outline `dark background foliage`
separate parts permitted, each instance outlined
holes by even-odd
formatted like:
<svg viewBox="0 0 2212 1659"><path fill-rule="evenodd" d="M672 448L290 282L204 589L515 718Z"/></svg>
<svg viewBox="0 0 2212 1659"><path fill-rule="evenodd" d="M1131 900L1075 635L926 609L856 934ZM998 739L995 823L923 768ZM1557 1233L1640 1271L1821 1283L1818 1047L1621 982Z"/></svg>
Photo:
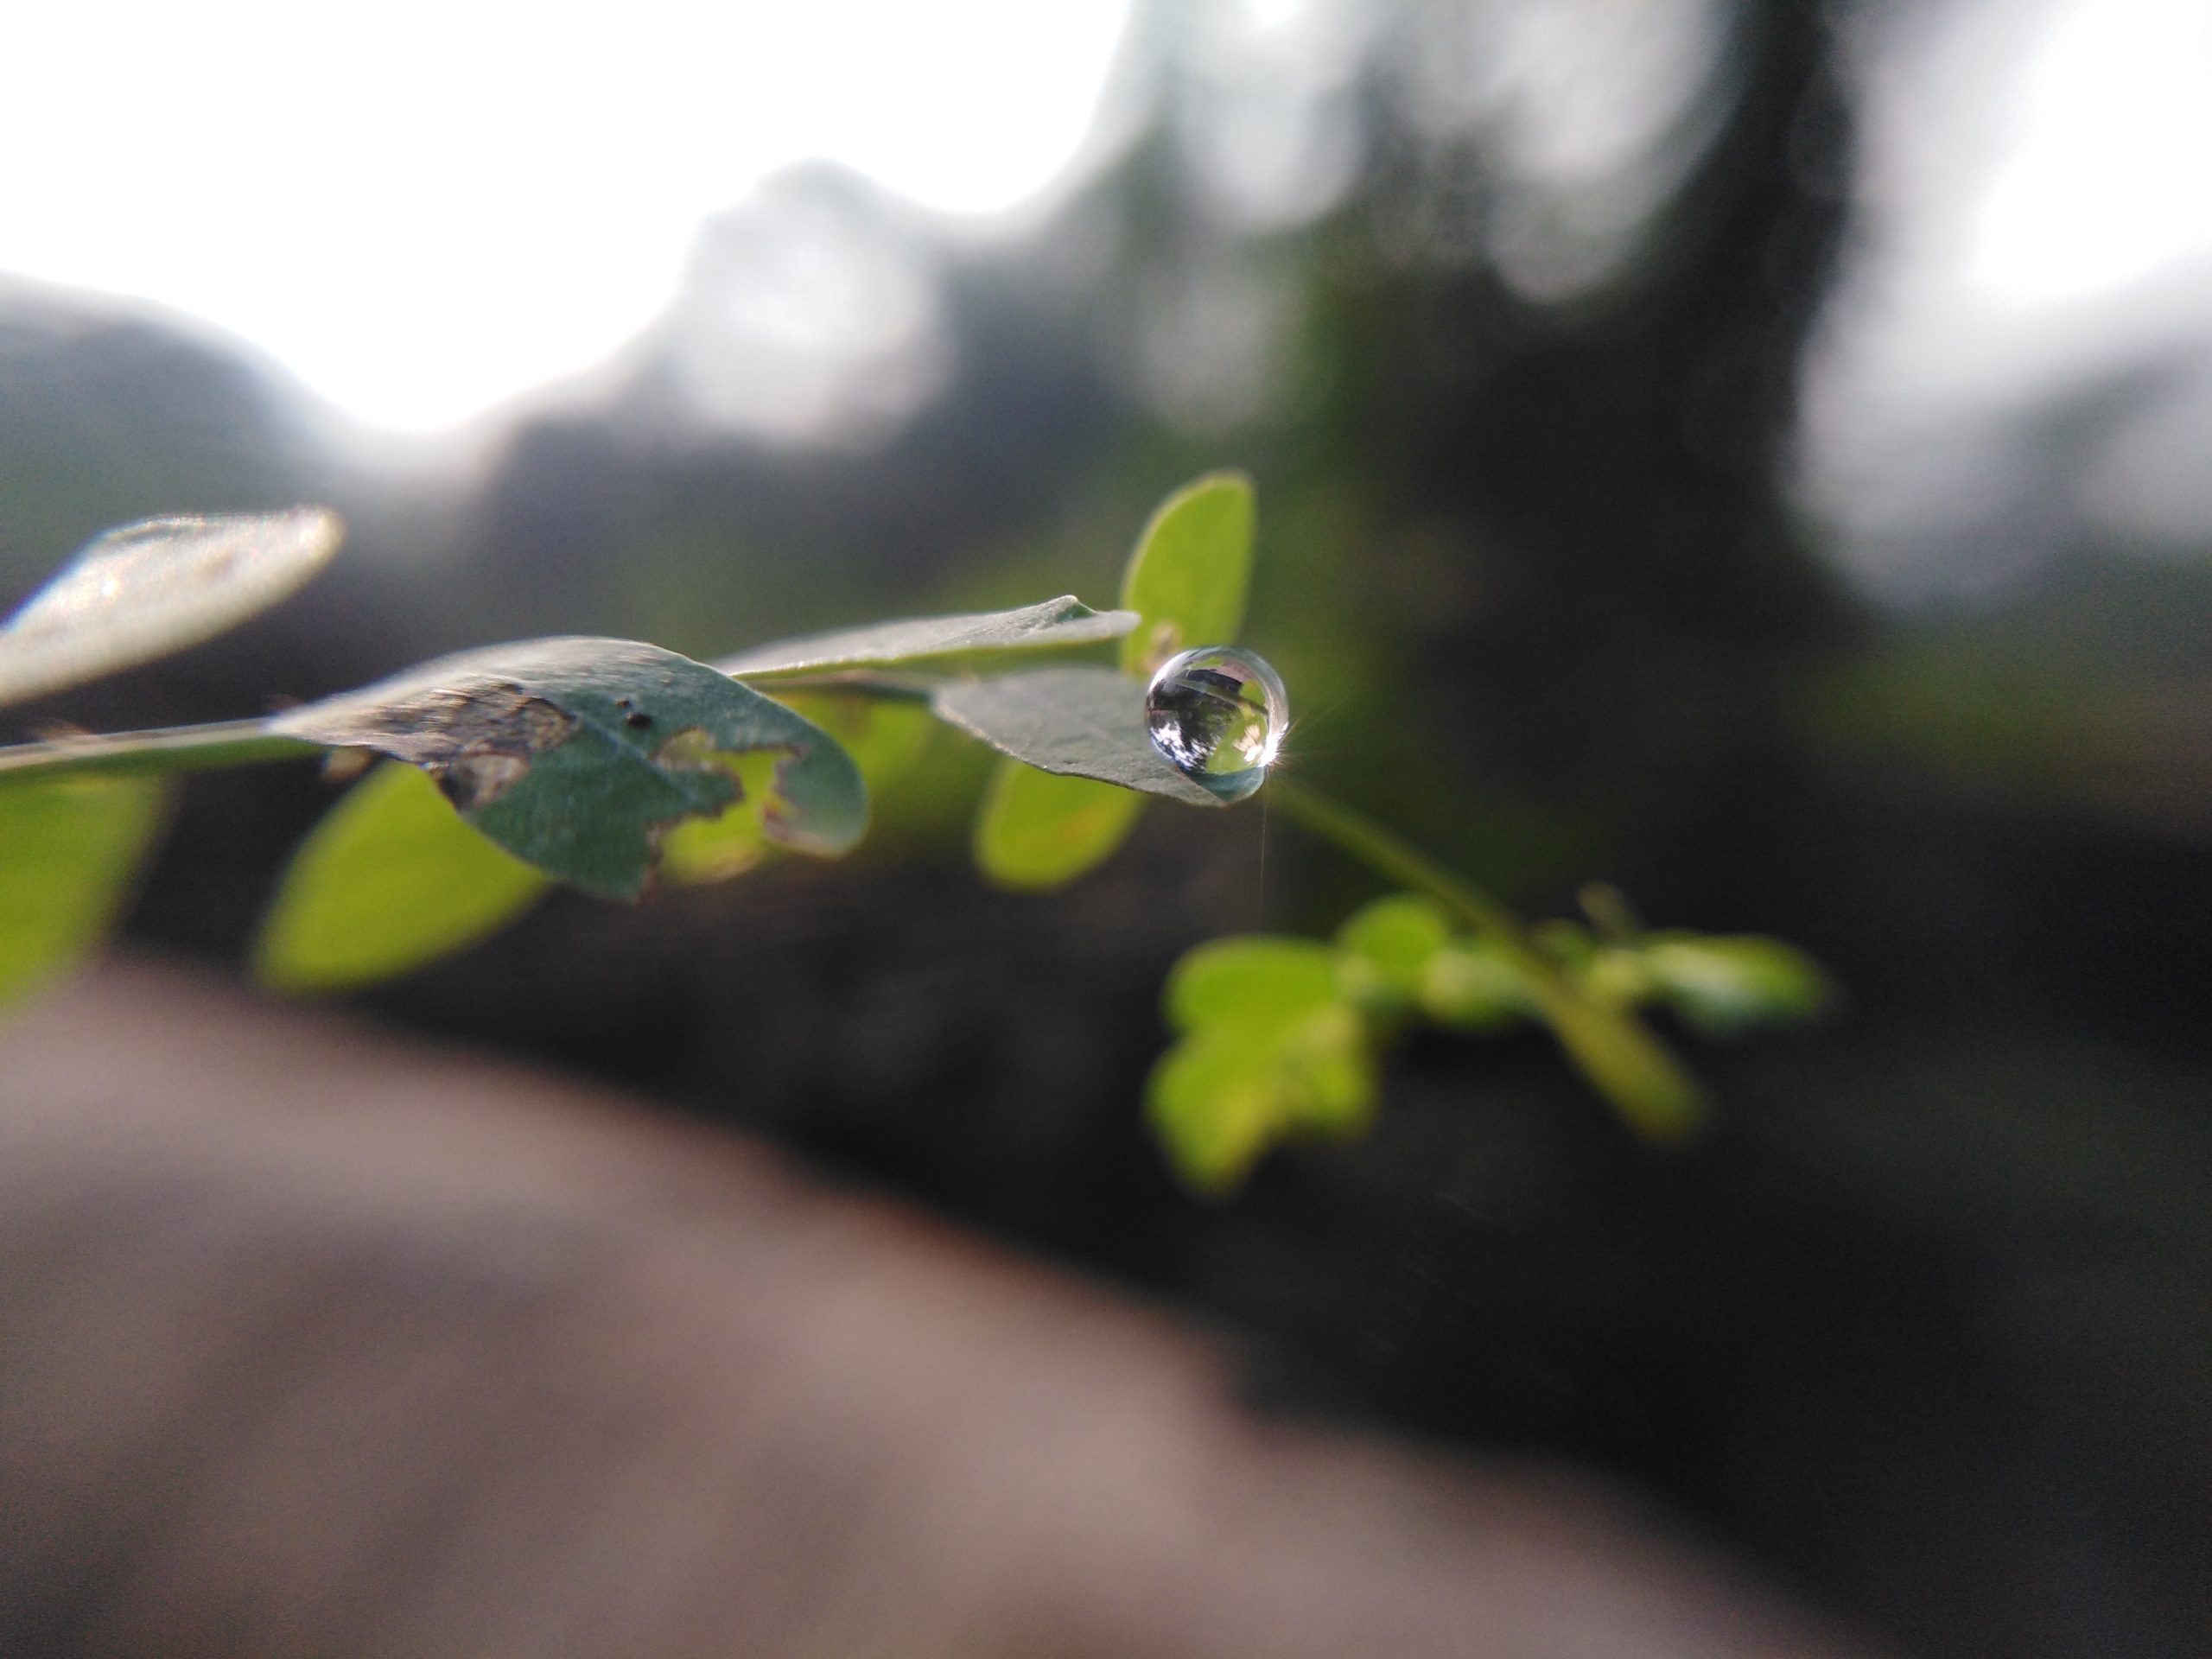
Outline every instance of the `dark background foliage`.
<svg viewBox="0 0 2212 1659"><path fill-rule="evenodd" d="M1263 811L1153 811L1128 853L1063 896L996 895L966 873L963 825L982 764L950 739L887 803L874 848L846 868L779 867L628 911L559 896L505 937L364 999L381 1015L618 1078L1219 1323L1244 1346L1255 1395L1281 1408L1591 1460L1641 1480L1789 1583L1926 1655L2190 1654L2212 1626L2212 1207L2205 960L2212 531L2148 550L2065 509L2060 481L2179 370L2126 361L2006 429L2024 482L1971 522L1927 531L1931 560L1980 538L2040 537L2041 562L1974 602L1900 607L1851 580L1797 491L1805 368L1840 281L1859 141L1853 54L1881 8L1714 7L1696 70L1607 186L1647 205L1597 236L1583 201L1516 174L1493 111L1437 117L1414 83L1466 21L1452 7L1382 7L1327 92L1268 144L1355 133L1358 164L1285 200L1226 197L1203 161L1230 97L1164 10L1143 38L1150 120L1048 224L1015 242L963 242L834 169L797 173L706 229L688 289L614 382L524 415L467 468L365 461L302 393L219 342L68 295L9 289L0 315L0 578L15 592L98 528L146 513L334 500L356 529L339 569L233 639L29 714L104 726L222 716L340 687L456 645L552 631L627 633L703 653L802 628L1077 590L1101 603L1151 501L1207 466L1243 465L1259 481L1262 538L1250 640L1285 670L1300 718L1288 761L1534 910L1559 911L1588 877L1618 882L1654 924L1777 932L1813 950L1847 989L1824 1027L1694 1054L1723 1106L1713 1135L1674 1155L1635 1144L1535 1039L1418 1042L1393 1059L1382 1122L1363 1144L1278 1154L1236 1200L1199 1204L1172 1185L1136 1120L1163 973L1182 948L1219 931L1330 926L1370 887ZM748 361L700 321L764 238L811 234L933 274L937 378L899 404L880 365L849 416L807 442L766 441L712 417L711 379ZM332 795L303 768L198 779L130 926L139 944L236 962L286 852Z"/></svg>

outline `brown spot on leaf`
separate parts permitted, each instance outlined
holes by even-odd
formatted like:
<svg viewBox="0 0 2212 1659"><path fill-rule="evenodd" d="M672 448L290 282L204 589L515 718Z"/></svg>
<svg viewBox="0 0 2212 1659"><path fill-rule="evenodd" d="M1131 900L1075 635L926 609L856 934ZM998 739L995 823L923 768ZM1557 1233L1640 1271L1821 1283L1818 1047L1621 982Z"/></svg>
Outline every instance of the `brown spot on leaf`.
<svg viewBox="0 0 2212 1659"><path fill-rule="evenodd" d="M565 741L577 723L572 717L546 700L533 697L518 703L514 715L531 753L541 752Z"/></svg>
<svg viewBox="0 0 2212 1659"><path fill-rule="evenodd" d="M438 786L458 810L467 812L486 807L528 774L531 761L517 754L493 751L460 755L445 765L428 768Z"/></svg>
<svg viewBox="0 0 2212 1659"><path fill-rule="evenodd" d="M576 720L550 702L510 683L492 685L468 691L434 689L353 715L347 733L353 742L426 766L442 765L465 754L505 753L525 759L556 746L575 730Z"/></svg>
<svg viewBox="0 0 2212 1659"><path fill-rule="evenodd" d="M437 688L368 712L353 729L353 742L423 767L459 810L470 811L488 805L526 775L533 758L568 740L578 721L552 703L510 683L493 684L467 692Z"/></svg>

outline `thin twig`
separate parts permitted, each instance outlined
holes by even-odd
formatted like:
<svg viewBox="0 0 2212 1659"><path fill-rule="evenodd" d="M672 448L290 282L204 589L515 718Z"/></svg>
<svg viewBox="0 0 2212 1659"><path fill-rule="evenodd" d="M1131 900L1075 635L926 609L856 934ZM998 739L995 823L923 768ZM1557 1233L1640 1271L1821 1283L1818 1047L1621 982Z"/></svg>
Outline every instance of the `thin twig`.
<svg viewBox="0 0 2212 1659"><path fill-rule="evenodd" d="M257 719L137 732L69 737L0 748L0 774L15 776L131 772L162 772L219 768L314 756L327 752L322 745L271 732L264 722Z"/></svg>

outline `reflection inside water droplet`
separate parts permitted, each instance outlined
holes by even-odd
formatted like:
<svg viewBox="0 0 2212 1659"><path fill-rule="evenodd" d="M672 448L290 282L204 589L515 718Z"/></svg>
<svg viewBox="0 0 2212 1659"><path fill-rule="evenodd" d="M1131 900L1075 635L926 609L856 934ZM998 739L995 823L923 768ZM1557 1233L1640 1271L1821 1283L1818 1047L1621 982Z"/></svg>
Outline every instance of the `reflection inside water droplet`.
<svg viewBox="0 0 2212 1659"><path fill-rule="evenodd" d="M1240 799L1258 789L1275 756L1288 720L1287 691L1275 671L1259 655L1236 647L1217 645L1188 649L1165 663L1152 679L1145 700L1149 735L1155 748L1182 772L1225 800Z"/></svg>

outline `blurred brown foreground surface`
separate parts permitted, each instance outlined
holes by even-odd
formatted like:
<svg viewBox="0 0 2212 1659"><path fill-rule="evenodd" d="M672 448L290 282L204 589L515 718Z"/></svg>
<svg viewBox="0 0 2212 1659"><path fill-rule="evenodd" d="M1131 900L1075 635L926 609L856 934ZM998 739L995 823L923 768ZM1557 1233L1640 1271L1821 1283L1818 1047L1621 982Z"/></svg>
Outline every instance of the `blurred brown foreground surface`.
<svg viewBox="0 0 2212 1659"><path fill-rule="evenodd" d="M67 988L0 1032L0 1652L30 1655L868 1656L1298 1655L1667 1656L1840 1655L1848 1649L1623 1498L1556 1471L1472 1466L1259 1418L1238 1405L1227 1358L1165 1318L996 1251L893 1205L826 1192L760 1147L548 1076L255 1001L155 967L118 966Z"/></svg>

